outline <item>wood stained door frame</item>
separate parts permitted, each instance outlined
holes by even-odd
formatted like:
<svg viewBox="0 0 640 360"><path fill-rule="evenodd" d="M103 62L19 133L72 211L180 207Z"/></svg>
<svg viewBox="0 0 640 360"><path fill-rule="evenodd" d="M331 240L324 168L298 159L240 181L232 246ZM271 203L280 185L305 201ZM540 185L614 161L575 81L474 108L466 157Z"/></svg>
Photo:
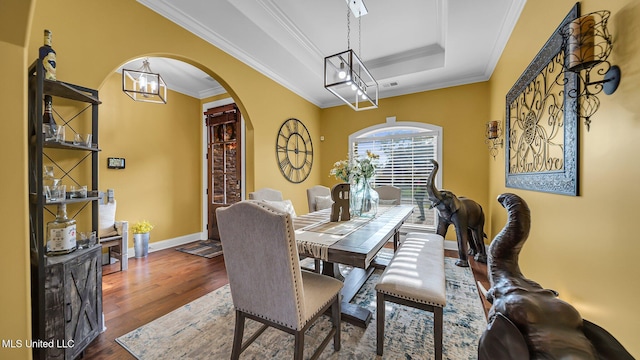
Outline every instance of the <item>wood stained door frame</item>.
<svg viewBox="0 0 640 360"><path fill-rule="evenodd" d="M207 155L208 149L206 116L204 112L211 108L227 105L235 103L234 98L228 98L202 104L202 139L202 157L201 155L202 163L202 195L201 199L202 211L202 224L201 239L206 239L208 236L208 231L207 227L208 223L208 172ZM240 122L241 134L241 190L241 198L242 200L246 199L246 157L245 122L241 112Z"/></svg>

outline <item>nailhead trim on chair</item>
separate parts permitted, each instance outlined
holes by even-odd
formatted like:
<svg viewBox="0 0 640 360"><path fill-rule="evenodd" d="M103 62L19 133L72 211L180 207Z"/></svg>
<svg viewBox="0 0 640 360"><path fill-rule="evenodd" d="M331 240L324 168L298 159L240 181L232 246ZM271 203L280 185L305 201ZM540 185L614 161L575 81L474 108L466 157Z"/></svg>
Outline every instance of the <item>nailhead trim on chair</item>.
<svg viewBox="0 0 640 360"><path fill-rule="evenodd" d="M266 317L260 314L255 313L242 308L236 308L236 310L239 310L245 313L253 315L253 316L261 318L277 324L282 325L286 327L291 328L290 324L286 324L282 322ZM318 311L314 312L310 318L311 319L316 315L327 305L332 302L333 302L333 299L330 299L330 300L322 304ZM306 320L303 325L303 326L299 328L301 329L310 321ZM295 329L295 330L299 330L300 329Z"/></svg>
<svg viewBox="0 0 640 360"><path fill-rule="evenodd" d="M289 324L284 323L280 321L275 320L257 313L238 307L235 308L235 309L243 312L244 313L252 315L259 318L264 319L277 324L284 326L291 329L291 325Z"/></svg>
<svg viewBox="0 0 640 360"><path fill-rule="evenodd" d="M294 288L295 292L295 298L297 303L298 315L297 313L298 320L294 330L298 330L304 327L308 321L301 312L303 306L305 305L301 303L301 295L298 290L301 285L297 283L295 275L293 278L295 284ZM290 241L292 237L291 230L293 229L293 225L291 219L291 215L288 213L284 213L273 208L267 205L263 202L259 202L255 200L250 200L253 202L263 208L275 214L280 216L284 215L286 220L287 226L287 237ZM292 242L288 241L290 250L289 254L293 254L293 249L297 254L297 248L292 247ZM297 270L293 268L294 260L293 255L290 259L290 263L292 266L292 270L294 271ZM280 323L270 319L266 319L273 322ZM256 316L263 318L262 316L254 314ZM295 235L294 238L293 244L295 244ZM290 325L281 324L290 327Z"/></svg>
<svg viewBox="0 0 640 360"><path fill-rule="evenodd" d="M289 294L289 300L283 299L287 304L297 306L295 317L290 313L279 321L263 315L241 308L245 306L251 308L256 304L249 301L237 301L243 305L235 307L236 314L231 359L239 360L241 353L270 326L290 334L294 335L294 358L300 360L304 357L305 332L324 314L331 312L332 326L311 357L316 360L324 350L333 336L334 346L334 351L340 351L340 304L340 290L342 286L339 281L327 279L321 280L319 275L305 272L305 279L310 274L307 295L304 290L302 280L302 269L298 266L294 266L299 263L291 215L273 208L268 204L263 204L253 201L246 201L253 204L235 205L238 211L231 211L227 214L225 209L219 209L220 219L230 220L247 210L247 215L255 213L257 217L262 223L266 222L266 226L273 231L274 236L279 236L277 249L281 257L282 246L281 240L287 241L286 245L289 251L289 264L285 264L280 261L278 271L283 272L282 276L289 276L283 295ZM261 237L260 228L253 227L249 230L249 238L245 238L241 229L228 227L223 229L229 237L235 235L246 241L238 244L237 251L246 251L252 244L246 240ZM243 341L246 319L251 319L263 324L247 340ZM237 265L242 264L242 258L237 258L236 253L230 251L228 255L233 259L233 269L242 269ZM331 299L326 300L320 309L315 309L321 299L330 294L332 295ZM262 246L270 247L270 242L261 242ZM291 284L293 288L295 299L291 299ZM277 311L271 313L275 317L281 317ZM308 304L313 305L308 309L303 308ZM308 314L309 310L314 310L313 315ZM291 267L290 271L286 271L287 265ZM284 220L285 229L281 228ZM263 285L256 283L257 288ZM236 249L232 245L229 250ZM253 296L248 293L249 300ZM239 281L235 276L233 281ZM279 294L273 294L277 299ZM305 295L309 296L306 302ZM283 240L281 236L287 236ZM284 230L285 234L280 233Z"/></svg>
<svg viewBox="0 0 640 360"><path fill-rule="evenodd" d="M333 301L330 300L326 302L314 313L307 320L300 311L303 306L301 303L301 296L297 289L301 286L296 281L294 276L294 282L296 282L296 293L295 295L298 306L298 322L300 326L295 329L296 330L302 329L314 316L318 314L320 310ZM292 235L290 231L294 228L293 227L290 214L282 212L269 206L263 202L256 200L247 200L277 215L283 215L286 217L287 227L287 235L290 240ZM263 315L254 313L240 308L236 309L243 312L269 321L281 325L291 328L291 325L280 322L270 318L264 317ZM292 244L296 244L290 241L289 244L291 254L293 249ZM294 258L290 257L291 264L294 264ZM295 249L297 253L297 248L295 248Z"/></svg>
<svg viewBox="0 0 640 360"><path fill-rule="evenodd" d="M298 289L303 285L296 282L296 277L294 277L294 282L296 283L295 290L295 298L298 305L298 326L296 330L298 330L304 327L308 321L308 319L305 319L303 315L300 310L303 308L304 304L301 303L301 295ZM295 235L290 234L293 227L291 219L291 215L288 213L285 214L287 226L287 236L290 241L293 235L293 245L291 240L290 242L289 240L290 254L297 253L297 247L295 247ZM292 256L291 255L290 262L293 271L301 271L301 269L294 269L293 265L297 259Z"/></svg>

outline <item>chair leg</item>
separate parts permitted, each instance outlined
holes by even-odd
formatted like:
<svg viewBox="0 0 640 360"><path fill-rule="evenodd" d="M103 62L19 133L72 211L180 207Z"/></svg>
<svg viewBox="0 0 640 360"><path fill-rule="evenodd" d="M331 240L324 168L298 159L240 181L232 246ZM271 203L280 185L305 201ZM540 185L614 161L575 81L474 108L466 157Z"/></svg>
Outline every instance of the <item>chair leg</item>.
<svg viewBox="0 0 640 360"><path fill-rule="evenodd" d="M304 344L304 331L296 331L295 336L294 358L294 360L302 360L303 358Z"/></svg>
<svg viewBox="0 0 640 360"><path fill-rule="evenodd" d="M321 273L321 260L319 259L314 259L314 269L316 273Z"/></svg>
<svg viewBox="0 0 640 360"><path fill-rule="evenodd" d="M439 307L434 307L434 344L435 356L436 360L442 360L443 346L443 308Z"/></svg>
<svg viewBox="0 0 640 360"><path fill-rule="evenodd" d="M377 292L376 295L377 299L376 328L377 326L376 349L376 354L382 356L383 354L384 337L385 315L385 303L384 294Z"/></svg>
<svg viewBox="0 0 640 360"><path fill-rule="evenodd" d="M332 313L333 323L336 329L334 336L334 350L338 352L341 348L341 302L340 295L337 295L336 299L332 307Z"/></svg>
<svg viewBox="0 0 640 360"><path fill-rule="evenodd" d="M231 358L233 360L239 359L240 354L242 351L242 344L244 328L245 320L244 314L240 311L236 309L236 317L234 335Z"/></svg>

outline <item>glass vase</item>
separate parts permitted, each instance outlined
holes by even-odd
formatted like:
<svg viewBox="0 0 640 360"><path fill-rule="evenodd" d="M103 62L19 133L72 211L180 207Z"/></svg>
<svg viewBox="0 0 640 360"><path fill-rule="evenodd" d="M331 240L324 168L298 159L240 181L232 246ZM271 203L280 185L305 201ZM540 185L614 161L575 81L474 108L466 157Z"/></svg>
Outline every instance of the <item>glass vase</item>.
<svg viewBox="0 0 640 360"><path fill-rule="evenodd" d="M370 185L369 179L363 178L354 182L351 188L351 215L357 217L363 217L374 218L377 212L379 200L379 195Z"/></svg>

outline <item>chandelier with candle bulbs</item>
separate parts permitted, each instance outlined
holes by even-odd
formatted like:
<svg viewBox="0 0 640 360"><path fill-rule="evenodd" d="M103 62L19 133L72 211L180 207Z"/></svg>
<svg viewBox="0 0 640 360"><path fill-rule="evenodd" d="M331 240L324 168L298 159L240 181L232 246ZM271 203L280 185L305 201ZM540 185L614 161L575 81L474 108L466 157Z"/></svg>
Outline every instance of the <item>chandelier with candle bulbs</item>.
<svg viewBox="0 0 640 360"><path fill-rule="evenodd" d="M149 60L145 58L142 63L142 67L137 70L123 69L122 72L122 78L123 92L124 92L135 101L167 104L167 89L166 84L160 75L151 71Z"/></svg>

